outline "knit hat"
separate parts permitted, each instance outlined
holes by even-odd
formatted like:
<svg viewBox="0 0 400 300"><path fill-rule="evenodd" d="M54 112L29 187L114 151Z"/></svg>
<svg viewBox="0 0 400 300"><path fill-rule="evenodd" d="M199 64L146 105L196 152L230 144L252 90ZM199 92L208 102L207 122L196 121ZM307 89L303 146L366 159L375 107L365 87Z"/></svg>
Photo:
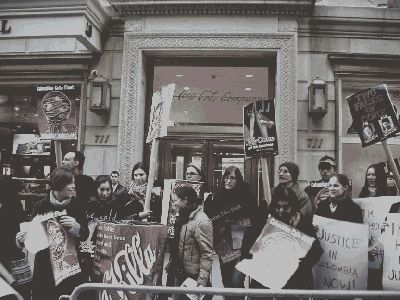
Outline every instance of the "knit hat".
<svg viewBox="0 0 400 300"><path fill-rule="evenodd" d="M285 166L288 170L292 177L293 182L297 181L300 171L298 165L296 163L290 162L284 162L279 166L279 170L282 166Z"/></svg>

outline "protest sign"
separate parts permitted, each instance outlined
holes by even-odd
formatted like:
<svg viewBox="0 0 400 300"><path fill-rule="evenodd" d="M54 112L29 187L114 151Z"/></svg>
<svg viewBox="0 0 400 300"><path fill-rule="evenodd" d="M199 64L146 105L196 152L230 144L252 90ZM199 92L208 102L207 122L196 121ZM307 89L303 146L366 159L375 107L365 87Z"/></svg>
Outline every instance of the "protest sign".
<svg viewBox="0 0 400 300"><path fill-rule="evenodd" d="M387 215L386 225L387 224L381 240L382 241L385 253L383 261L383 266L382 285L384 290L400 290L400 224L400 214L396 213L391 213Z"/></svg>
<svg viewBox="0 0 400 300"><path fill-rule="evenodd" d="M168 237L175 237L175 232L174 228L178 211L175 205L174 206L175 201L174 194L177 188L181 187L186 186L192 187L196 192L198 196L199 202L200 204L204 198L204 183L200 182L192 181L177 179L164 179L164 189L162 203L162 207L161 224L167 225Z"/></svg>
<svg viewBox="0 0 400 300"><path fill-rule="evenodd" d="M376 255L369 255L369 262L368 267L372 269L377 269L381 268L382 261L384 256L384 250L382 244L379 242L381 238L381 229L390 210L391 205L399 200L399 198L395 196L382 196L380 197L360 198L352 199L363 209L363 223L368 224L369 228L369 239L368 246L371 247L372 246L377 249Z"/></svg>
<svg viewBox="0 0 400 300"><path fill-rule="evenodd" d="M316 181L311 181L309 185L305 189L305 191L308 195L316 211L317 208L318 210L318 206L329 197L328 182Z"/></svg>
<svg viewBox="0 0 400 300"><path fill-rule="evenodd" d="M173 83L166 86L163 86L160 91L155 92L152 97L152 103L150 117L150 125L146 143L150 143L153 139L165 136L167 135L167 128L170 122L169 117L172 101L174 94L176 85Z"/></svg>
<svg viewBox="0 0 400 300"><path fill-rule="evenodd" d="M76 84L58 84L54 85L36 86L35 97L38 98L38 118L39 130L42 139L62 140L71 139L77 139L77 135L79 120L79 109L81 93L81 86Z"/></svg>
<svg viewBox="0 0 400 300"><path fill-rule="evenodd" d="M315 215L312 223L318 227L317 236L324 251L318 264L313 267L314 285L315 289L319 289L326 290L330 289L337 290L365 290L367 287L368 265L368 226L366 225L325 218Z"/></svg>
<svg viewBox="0 0 400 300"><path fill-rule="evenodd" d="M235 266L238 270L254 279L266 287L277 289L284 287L287 282L299 267L299 261L306 256L312 245L315 239L276 219L270 217L262 232L250 250L253 255L253 259L244 259Z"/></svg>
<svg viewBox="0 0 400 300"><path fill-rule="evenodd" d="M387 85L383 84L372 88L366 89L349 96L346 98L348 102L351 114L353 118L353 127L359 134L362 144L362 148L386 139L389 137L393 136L400 131L400 125L387 89Z"/></svg>
<svg viewBox="0 0 400 300"><path fill-rule="evenodd" d="M244 145L245 153L247 157L251 157L271 155L278 155L278 146L275 119L275 109L273 100L260 100L249 104L243 107L243 123Z"/></svg>
<svg viewBox="0 0 400 300"><path fill-rule="evenodd" d="M50 260L53 272L55 283L56 286L65 279L81 272L75 245L75 239L64 228L58 221L60 216L66 215L65 211L60 212L53 212L46 215L42 216L42 224L48 239L50 256Z"/></svg>
<svg viewBox="0 0 400 300"><path fill-rule="evenodd" d="M100 222L97 228L96 246L94 264L94 274L93 278L94 282L106 283L124 285L156 285L160 284L163 270L164 246L166 234L166 227L162 225L141 225L119 224ZM99 299L105 299L109 300L124 299L128 300L146 299L146 294L142 293L117 291L109 291L103 290L99 292Z"/></svg>

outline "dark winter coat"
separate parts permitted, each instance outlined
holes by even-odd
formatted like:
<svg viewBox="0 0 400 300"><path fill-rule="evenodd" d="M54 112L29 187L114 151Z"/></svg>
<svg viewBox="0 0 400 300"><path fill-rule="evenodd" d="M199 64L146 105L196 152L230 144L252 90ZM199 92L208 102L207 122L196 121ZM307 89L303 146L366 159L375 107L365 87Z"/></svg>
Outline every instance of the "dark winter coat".
<svg viewBox="0 0 400 300"><path fill-rule="evenodd" d="M316 214L320 216L341 221L345 221L357 223L363 223L363 219L362 210L359 205L356 204L352 199L348 198L341 200L337 201L337 207L335 211L331 213L330 204L331 202L329 198L322 202L318 207Z"/></svg>

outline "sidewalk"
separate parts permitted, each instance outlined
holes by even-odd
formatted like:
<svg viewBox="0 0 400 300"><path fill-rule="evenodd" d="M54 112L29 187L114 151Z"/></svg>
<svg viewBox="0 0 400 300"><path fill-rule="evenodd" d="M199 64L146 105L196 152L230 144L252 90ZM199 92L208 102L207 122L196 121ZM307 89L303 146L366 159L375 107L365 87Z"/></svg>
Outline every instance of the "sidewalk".
<svg viewBox="0 0 400 300"><path fill-rule="evenodd" d="M212 275L212 286L215 287L223 287L222 281L218 256L214 254L213 258ZM162 285L166 284L167 273L163 270ZM169 260L169 253L167 252L164 257L164 270L166 264ZM213 296L213 300L223 300L223 296Z"/></svg>

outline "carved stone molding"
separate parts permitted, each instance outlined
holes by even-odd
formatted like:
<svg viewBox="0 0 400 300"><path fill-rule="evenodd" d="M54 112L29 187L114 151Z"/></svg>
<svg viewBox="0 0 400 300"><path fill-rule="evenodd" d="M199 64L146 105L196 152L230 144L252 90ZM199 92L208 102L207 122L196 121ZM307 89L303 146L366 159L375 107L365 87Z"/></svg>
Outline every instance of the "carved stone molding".
<svg viewBox="0 0 400 300"><path fill-rule="evenodd" d="M111 4L120 16L151 15L180 15L185 14L198 15L211 14L218 15L223 14L236 15L240 14L269 15L310 16L314 6L313 0L277 0L273 1L257 0L247 1L249 0L215 0L211 1L207 0L188 1L184 0L160 0L150 1L146 0L140 1L112 0Z"/></svg>
<svg viewBox="0 0 400 300"><path fill-rule="evenodd" d="M144 118L137 113L143 106L143 98L138 91L142 91L142 84L145 80L145 69L142 56L151 55L163 56L167 52L181 57L195 54L204 57L215 55L215 52L231 54L236 51L241 55L245 54L251 56L253 51L272 53L277 52L277 82L276 95L278 131L279 151L276 161L278 165L285 161L295 161L297 149L297 115L296 84L297 34L197 34L166 34L125 32L123 64L121 83L119 140L119 150L118 159L122 182L129 183L131 170L134 163L141 159L141 149L143 149L143 139L140 131L143 127Z"/></svg>
<svg viewBox="0 0 400 300"><path fill-rule="evenodd" d="M297 32L298 26L297 21L295 20L285 20L279 19L278 28L279 32Z"/></svg>
<svg viewBox="0 0 400 300"><path fill-rule="evenodd" d="M144 29L144 18L134 18L132 19L126 20L125 25L125 32L142 32Z"/></svg>

